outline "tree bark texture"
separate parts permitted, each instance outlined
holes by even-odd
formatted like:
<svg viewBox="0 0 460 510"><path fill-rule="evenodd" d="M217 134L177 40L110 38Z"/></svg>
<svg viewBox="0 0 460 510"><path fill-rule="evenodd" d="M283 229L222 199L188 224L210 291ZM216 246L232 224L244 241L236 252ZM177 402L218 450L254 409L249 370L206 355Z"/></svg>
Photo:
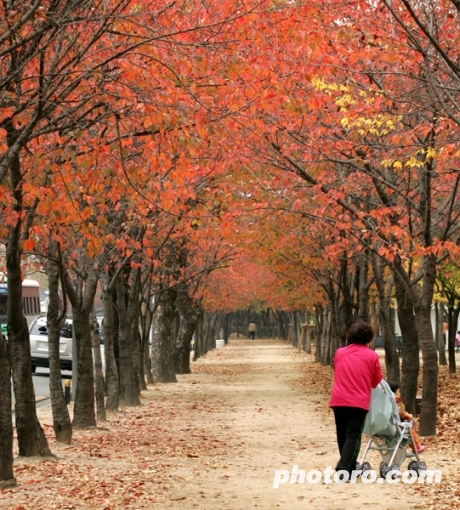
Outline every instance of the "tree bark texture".
<svg viewBox="0 0 460 510"><path fill-rule="evenodd" d="M423 376L422 403L421 410L419 432L421 436L436 435L437 399L438 367L437 353L435 348L431 320L431 309L434 285L436 276L436 260L435 256L430 254L424 257L423 262L425 265L424 277L420 294L420 300L414 308L416 317L416 326L422 354L423 364L422 372Z"/></svg>
<svg viewBox="0 0 460 510"><path fill-rule="evenodd" d="M319 305L315 305L314 311L315 315L315 362L321 363L322 357L322 351L321 336L323 321L322 305L318 304Z"/></svg>
<svg viewBox="0 0 460 510"><path fill-rule="evenodd" d="M102 369L102 361L100 344L99 327L94 311L92 311L90 315L92 340L94 375L94 386L96 405L96 412L97 420L105 421L106 419L105 405L104 388L104 377Z"/></svg>
<svg viewBox="0 0 460 510"><path fill-rule="evenodd" d="M92 346L92 336L90 322L90 310L82 307L73 307L73 327L77 345L78 355L78 382L76 390L74 409L73 428L87 428L96 426L95 407L94 380Z"/></svg>
<svg viewBox="0 0 460 510"><path fill-rule="evenodd" d="M322 322L323 326L321 334L321 352L322 356L321 363L322 365L326 366L330 365L332 361L331 354L331 332L330 309L330 304L327 304L323 309L323 317Z"/></svg>
<svg viewBox="0 0 460 510"><path fill-rule="evenodd" d="M9 359L8 345L0 330L0 453L0 488L12 487L16 485L16 481L13 471L13 428L11 416L12 401L11 394L11 369Z"/></svg>
<svg viewBox="0 0 460 510"><path fill-rule="evenodd" d="M20 240L22 228L21 219L18 219L16 225L9 227L6 248L6 262L8 285L7 317L8 329L8 340L10 349L13 385L16 401L15 406L16 426L20 456L52 456L46 437L37 417L35 397L32 378L30 344L28 325L22 310L22 284ZM16 201L15 207L19 214L22 210L22 192L20 184L21 176L18 157L11 169L12 188Z"/></svg>
<svg viewBox="0 0 460 510"><path fill-rule="evenodd" d="M417 393L417 386L420 367L419 353L420 351L413 307L412 302L402 281L396 275L395 282L395 291L398 309L398 319L403 340L403 353L401 371L401 396L407 411L413 415L415 412L415 404Z"/></svg>
<svg viewBox="0 0 460 510"><path fill-rule="evenodd" d="M437 344L438 352L439 365L443 366L447 365L447 361L445 349L446 345L447 337L444 331L444 324L446 321L445 312L443 303L440 302L436 303L437 313L436 315L437 319L437 324L436 324L438 335L438 340Z"/></svg>
<svg viewBox="0 0 460 510"><path fill-rule="evenodd" d="M204 340L204 323L205 321L204 312L200 307L200 312L198 320L196 326L194 338L195 338L194 347L194 352L193 361L195 361L202 355L206 353L205 349Z"/></svg>
<svg viewBox="0 0 460 510"><path fill-rule="evenodd" d="M369 282L369 254L367 249L361 255L359 259L359 268L358 291L358 320L364 322L369 322L369 291L370 287Z"/></svg>
<svg viewBox="0 0 460 510"><path fill-rule="evenodd" d="M454 303L449 303L448 307L449 325L448 354L449 352L449 373L451 374L456 373L456 362L455 355L457 344L456 337L457 331L458 319L460 312L460 307L455 307Z"/></svg>
<svg viewBox="0 0 460 510"><path fill-rule="evenodd" d="M138 387L135 376L133 358L133 343L131 326L128 320L126 302L127 295L126 294L124 280L124 274L120 273L117 278L116 285L117 306L119 323L119 366L120 388L120 404L128 406L140 405Z"/></svg>
<svg viewBox="0 0 460 510"><path fill-rule="evenodd" d="M385 279L383 261L379 258L377 254L373 254L371 259L374 273L377 290L379 306L378 307L378 312L381 332L382 334L385 353L385 362L388 380L400 384L400 369L399 358L395 349L393 333L391 330L389 312L392 287L392 283L385 285Z"/></svg>
<svg viewBox="0 0 460 510"><path fill-rule="evenodd" d="M188 293L188 289L185 287L181 287L178 292L176 301L176 305L179 315L179 328L176 340L176 345L178 360L178 368L177 372L181 374L187 374L191 372L190 367L190 346L199 316L198 310L194 307L193 302Z"/></svg>
<svg viewBox="0 0 460 510"><path fill-rule="evenodd" d="M155 314L154 321L153 350L153 373L154 381L163 383L174 382L178 382L175 375L174 358L174 354L175 348L173 331L175 314L175 304L177 293L174 289L170 288L163 291L159 298L159 303Z"/></svg>
<svg viewBox="0 0 460 510"><path fill-rule="evenodd" d="M212 313L206 314L205 312L205 323L206 353L214 349L216 345L215 340L217 339L218 321L218 317L217 313ZM247 332L247 326L246 329Z"/></svg>
<svg viewBox="0 0 460 510"><path fill-rule="evenodd" d="M359 270L355 272L354 278L350 278L348 266L350 262L345 254L340 260L339 284L337 290L335 290L334 278L330 274L324 286L327 295L330 301L331 321L331 333L333 341L331 345L332 353L331 352L332 359L335 354L335 350L339 347L345 346L346 342L346 334L351 325L355 320L356 316L357 306L353 301L353 297L355 290L359 301ZM340 295L343 297L340 303ZM337 338L334 337L337 333Z"/></svg>
<svg viewBox="0 0 460 510"><path fill-rule="evenodd" d="M141 349L141 334L139 325L140 305L140 269L131 272L131 281L127 312L128 323L130 326L130 339L132 351L133 367L133 379L135 390L137 395L136 400L134 405L140 405L140 392L143 387L145 387L145 380L143 376L143 371Z"/></svg>
<svg viewBox="0 0 460 510"><path fill-rule="evenodd" d="M140 347L142 368L141 386L141 390L147 388L147 384L153 384L153 378L151 370L150 345L150 334L152 325L153 313L153 308L151 304L150 287L148 287L146 292L144 291L140 314L140 339L141 343Z"/></svg>
<svg viewBox="0 0 460 510"><path fill-rule="evenodd" d="M109 289L109 277L105 272L102 276L103 296L104 319L102 324L105 353L105 381L107 397L106 400L106 408L113 411L118 410L119 402L119 380L118 367L116 362L114 344L114 307L112 290Z"/></svg>
<svg viewBox="0 0 460 510"><path fill-rule="evenodd" d="M58 265L52 260L48 260L44 265L49 284L49 302L47 316L49 363L49 383L52 411L54 431L57 442L70 444L72 437L72 424L63 392L61 371L59 346L61 330L65 321L65 312L61 307L59 292L59 284L60 278ZM57 251L53 255L57 255Z"/></svg>

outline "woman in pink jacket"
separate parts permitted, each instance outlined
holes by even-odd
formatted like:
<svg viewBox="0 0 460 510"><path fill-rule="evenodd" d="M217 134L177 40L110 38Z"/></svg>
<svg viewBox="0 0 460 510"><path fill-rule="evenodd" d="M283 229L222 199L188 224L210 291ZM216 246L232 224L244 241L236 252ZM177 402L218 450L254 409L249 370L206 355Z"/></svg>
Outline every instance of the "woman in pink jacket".
<svg viewBox="0 0 460 510"><path fill-rule="evenodd" d="M382 379L382 374L378 356L369 346L374 336L374 331L371 325L367 323L361 322L352 325L347 334L347 346L337 350L334 359L334 382L329 406L333 409L336 426L337 439L340 455L340 459L336 467L336 471L344 470L350 475L355 468L361 444L361 436L369 406L371 394L371 389L376 387ZM345 481L349 478L345 476Z"/></svg>

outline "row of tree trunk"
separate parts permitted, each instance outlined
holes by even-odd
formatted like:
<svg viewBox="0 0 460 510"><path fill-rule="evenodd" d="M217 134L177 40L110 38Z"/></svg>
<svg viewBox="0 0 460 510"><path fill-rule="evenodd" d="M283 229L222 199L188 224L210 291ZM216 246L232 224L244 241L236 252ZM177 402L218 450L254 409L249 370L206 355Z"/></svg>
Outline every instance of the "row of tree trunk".
<svg viewBox="0 0 460 510"><path fill-rule="evenodd" d="M176 373L190 373L191 342L195 334L194 360L216 346L215 341L225 325L225 314L203 312L199 304L194 302L186 285L165 286L152 295L151 279L138 269L115 268L102 272L83 257L78 261L79 267L73 276L61 265L58 245L49 246L50 257L42 262L49 280L48 336L50 365L50 391L54 428L57 441L67 443L71 441L73 428L97 427L97 420L105 420L105 409L117 410L119 406L134 406L140 404L140 393L150 383L176 382ZM20 257L13 258L18 249L11 244L7 248L9 294L8 303L8 340L0 336L0 448L3 453L0 457L0 482L2 486L15 483L13 472L13 429L11 421L11 375L15 394L15 416L20 456L51 456L52 452L37 417L32 379L29 334L27 323L22 313L22 286ZM76 350L73 354L74 372L74 413L71 421L62 386L59 352L60 331L68 313L71 313ZM98 289L102 289L104 316L102 323L106 371L103 375L98 325L93 309L94 297Z"/></svg>
<svg viewBox="0 0 460 510"><path fill-rule="evenodd" d="M423 368L422 403L420 421L420 434L432 436L435 432L437 405L437 384L438 359L440 364L447 364L443 332L443 323L447 321L449 328L448 342L448 360L450 373L455 372L455 336L460 308L456 307L453 299L446 311L441 303L435 304L437 315L435 333L433 337L431 314L433 305L431 299L434 294L424 287L430 282L420 285L418 300L414 300L408 285L398 272L389 275L379 257L369 255L367 259L372 267L372 279L367 276L369 270L368 265L361 260L355 267L355 272L352 276L348 275L350 264L343 264L336 274L323 275L319 280L328 298L327 304L316 306L315 329L316 343L315 360L324 365L331 365L336 349L345 345L347 330L354 321L369 321L383 338L387 379L399 383L404 404L410 413L415 413L420 369L420 351L422 355ZM289 317L289 339L293 345L300 346L300 327L299 312L290 312ZM392 306L396 311L403 340L403 349L401 359L397 351L390 313ZM376 295L370 300L369 291L371 285L375 285Z"/></svg>

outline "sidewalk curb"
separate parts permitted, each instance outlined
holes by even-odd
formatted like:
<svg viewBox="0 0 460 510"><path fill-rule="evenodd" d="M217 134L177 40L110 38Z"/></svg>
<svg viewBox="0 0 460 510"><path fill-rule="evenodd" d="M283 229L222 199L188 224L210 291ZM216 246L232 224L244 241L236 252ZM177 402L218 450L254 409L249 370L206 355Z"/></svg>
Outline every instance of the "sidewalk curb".
<svg viewBox="0 0 460 510"><path fill-rule="evenodd" d="M42 396L37 396L35 400L36 405L38 404L42 404L37 407L46 407L46 405L51 405L51 399L50 397ZM13 404L12 407L12 414L14 414L15 410L15 404Z"/></svg>

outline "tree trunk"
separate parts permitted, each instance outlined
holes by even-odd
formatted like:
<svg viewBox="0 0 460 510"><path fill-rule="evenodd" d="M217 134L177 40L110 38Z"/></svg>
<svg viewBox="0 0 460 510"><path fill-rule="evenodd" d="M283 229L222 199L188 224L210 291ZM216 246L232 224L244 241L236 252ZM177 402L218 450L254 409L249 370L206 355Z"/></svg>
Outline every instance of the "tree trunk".
<svg viewBox="0 0 460 510"><path fill-rule="evenodd" d="M203 311L202 319L201 324L201 355L205 355L208 351L208 334L210 325L209 324L209 314L205 311Z"/></svg>
<svg viewBox="0 0 460 510"><path fill-rule="evenodd" d="M147 389L147 384L153 384L153 378L151 370L150 347L150 333L152 325L153 312L152 310L150 292L143 296L144 298L141 309L141 316L140 320L141 326L141 344L140 348L141 350L142 374L141 389Z"/></svg>
<svg viewBox="0 0 460 510"><path fill-rule="evenodd" d="M400 374L399 358L396 351L394 343L393 334L391 330L388 310L390 309L381 305L379 307L380 326L383 338L385 357L385 363L388 381L393 381L399 384L401 375Z"/></svg>
<svg viewBox="0 0 460 510"><path fill-rule="evenodd" d="M194 347L193 361L196 361L201 355L201 349L203 333L203 327L204 315L202 312L199 316L196 326Z"/></svg>
<svg viewBox="0 0 460 510"><path fill-rule="evenodd" d="M373 299L372 299L369 304L369 321L374 330L375 334L375 336L372 343L371 344L371 348L375 350L375 339L378 334L380 328L378 312L377 311L377 302Z"/></svg>
<svg viewBox="0 0 460 510"><path fill-rule="evenodd" d="M142 347L143 354L142 358L143 368L143 375L147 385L150 384L154 384L152 372L151 367L151 361L150 338L150 329L152 325L151 318L148 323L149 325L147 331L143 332Z"/></svg>
<svg viewBox="0 0 460 510"><path fill-rule="evenodd" d="M218 323L218 313L211 313L213 314L208 314L206 332L206 338L207 352L214 349L216 345L215 340L217 339ZM246 329L247 331L247 326Z"/></svg>
<svg viewBox="0 0 460 510"><path fill-rule="evenodd" d="M175 375L174 358L174 353L175 349L173 329L174 325L175 312L176 290L169 288L162 292L159 298L159 303L154 318L153 351L153 373L154 381L163 383L178 382Z"/></svg>
<svg viewBox="0 0 460 510"><path fill-rule="evenodd" d="M352 315L348 313L344 316L343 311L348 309L349 304L349 300L344 300L343 306L339 306L339 290L334 293L334 287L331 279L329 277L326 291L330 300L329 313L328 342L330 351L329 353L330 363L332 363L337 349L346 345L346 333L349 327L348 323L351 319ZM339 309L341 319L339 322Z"/></svg>
<svg viewBox="0 0 460 510"><path fill-rule="evenodd" d="M180 374L187 374L191 372L190 367L190 345L196 326L199 316L196 309L193 306L193 302L188 294L188 290L185 286L180 288L177 297L176 304L179 315L179 329L176 342L176 347L179 361L178 372Z"/></svg>
<svg viewBox="0 0 460 510"><path fill-rule="evenodd" d="M390 301L392 286L392 281L389 285L385 286L385 280L383 262L377 254L372 254L372 263L379 303L378 312L381 332L382 332L385 354L385 362L387 374L387 380L400 384L400 371L399 358L395 348L393 334L391 330L389 313Z"/></svg>
<svg viewBox="0 0 460 510"><path fill-rule="evenodd" d="M73 359L73 363L77 362L77 384L75 395L73 422L73 428L96 427L94 384L93 356L92 349L92 334L90 320L90 314L93 308L95 295L97 288L99 271L93 260L88 259L83 252L78 260L78 275L83 275L84 279L78 276L72 281L68 272L64 272L65 288L72 306L73 324L73 331L77 352L77 360Z"/></svg>
<svg viewBox="0 0 460 510"><path fill-rule="evenodd" d="M322 352L321 337L320 332L322 331L323 319L322 309L322 305L315 305L314 309L315 315L315 362L321 363L322 357Z"/></svg>
<svg viewBox="0 0 460 510"><path fill-rule="evenodd" d="M359 270L357 270L355 276L352 280L352 283L349 282L348 259L346 255L340 257L340 271L339 280L340 284L337 291L334 290L334 285L332 275L328 278L324 286L325 290L330 301L330 332L333 342L330 346L332 350L331 357L335 356L335 350L346 345L346 334L350 327L356 319L356 311L354 307L353 296L353 288L357 288L358 300L359 302ZM339 298L340 292L343 298L341 303Z"/></svg>
<svg viewBox="0 0 460 510"><path fill-rule="evenodd" d="M48 259L44 265L49 285L49 302L47 314L48 343L49 357L49 383L52 411L54 431L57 442L67 444L71 443L72 437L72 423L63 391L59 347L61 330L65 322L65 308L61 307L61 302L59 294L59 284L60 278L58 265L52 259ZM53 250L53 255L57 255L57 250Z"/></svg>
<svg viewBox="0 0 460 510"><path fill-rule="evenodd" d="M28 325L22 310L22 286L20 242L21 220L14 226L10 226L6 248L6 261L8 284L7 319L8 327L8 341L10 349L13 385L15 396L15 409L17 436L20 456L52 456L46 437L37 417L35 397L32 378L30 344ZM14 180L15 171L12 175L13 186L19 184Z"/></svg>
<svg viewBox="0 0 460 510"><path fill-rule="evenodd" d="M225 314L224 327L224 336L225 344L228 344L229 336L229 327L230 317L228 313Z"/></svg>
<svg viewBox="0 0 460 510"><path fill-rule="evenodd" d="M139 399L141 390L146 389L145 379L143 375L143 356L141 352L141 340L138 321L138 316L135 315L136 319L131 323L131 336L133 355L133 374L134 380L137 390L138 399Z"/></svg>
<svg viewBox="0 0 460 510"><path fill-rule="evenodd" d="M92 346L92 335L90 323L90 311L84 307L72 307L74 333L76 338L78 358L78 380L75 399L73 425L74 428L87 428L96 426L95 408L94 381Z"/></svg>
<svg viewBox="0 0 460 510"><path fill-rule="evenodd" d="M279 311L277 315L279 338L283 340L287 340L288 333L286 328L284 319L285 315L285 311Z"/></svg>
<svg viewBox="0 0 460 510"><path fill-rule="evenodd" d="M368 259L369 255L366 249L361 255L359 259L359 274L358 297L358 321L369 322L369 261Z"/></svg>
<svg viewBox="0 0 460 510"><path fill-rule="evenodd" d="M438 311L437 316L437 330L439 333L438 340L439 364L443 366L447 365L447 360L445 350L447 339L447 334L444 333L444 322L446 322L444 306L440 301L436 305Z"/></svg>
<svg viewBox="0 0 460 510"><path fill-rule="evenodd" d="M436 259L434 255L428 255L424 257L425 269L425 273L420 294L420 300L414 308L416 316L416 326L422 354L423 364L422 372L423 376L422 404L421 409L419 433L423 436L436 435L437 395L438 371L437 353L435 348L431 320L431 309L434 285L436 276Z"/></svg>
<svg viewBox="0 0 460 510"><path fill-rule="evenodd" d="M104 391L104 375L102 369L102 361L100 344L99 327L94 311L91 311L90 318L92 341L94 367L94 386L96 405L96 410L97 420L105 421L106 419Z"/></svg>
<svg viewBox="0 0 460 510"><path fill-rule="evenodd" d="M414 313L412 302L406 288L396 274L395 283L395 291L398 309L398 319L403 340L403 349L401 383L401 396L407 411L412 414L415 414L415 404L417 393L417 386L420 367L419 353L420 351Z"/></svg>
<svg viewBox="0 0 460 510"><path fill-rule="evenodd" d="M23 205L22 176L19 155L15 155L10 164L10 185L13 199L12 206L14 211L17 215L16 224L9 226L6 244L6 264L8 283L7 317L8 331L8 340L10 352L13 384L16 402L16 425L20 456L50 456L51 452L45 435L37 417L31 370L30 340L28 326L22 310L21 237L23 226ZM7 141L9 148L16 143L18 134L10 120L4 126L7 131Z"/></svg>
<svg viewBox="0 0 460 510"><path fill-rule="evenodd" d="M140 353L141 342L139 324L140 302L140 270L136 269L132 274L128 304L127 314L128 324L130 324L130 337L133 362L133 380L135 387L137 396L136 398L138 403L133 405L140 405L140 401L139 399L142 386L141 379L143 380L143 384L145 387L145 381L143 377L143 372L141 352Z"/></svg>
<svg viewBox="0 0 460 510"><path fill-rule="evenodd" d="M7 343L0 330L0 453L0 489L15 486L16 482L13 471L13 428L11 416L12 401L11 394L11 370Z"/></svg>
<svg viewBox="0 0 460 510"><path fill-rule="evenodd" d="M448 308L449 316L449 338L448 342L449 364L449 373L451 374L456 373L456 364L455 353L457 345L456 338L459 313L460 313L460 308L454 306L454 303L450 303Z"/></svg>
<svg viewBox="0 0 460 510"><path fill-rule="evenodd" d="M204 344L205 353L209 352L213 347L211 339L213 335L213 328L215 320L215 313L207 313L205 310L204 317L204 326L203 330Z"/></svg>
<svg viewBox="0 0 460 510"><path fill-rule="evenodd" d="M133 343L131 325L128 320L126 306L126 297L123 273L120 273L117 278L116 286L117 306L119 321L119 348L120 352L119 363L120 385L120 404L127 406L140 405L138 387L136 380L134 371L132 341Z"/></svg>
<svg viewBox="0 0 460 510"><path fill-rule="evenodd" d="M109 277L105 272L102 276L103 288L103 298L104 318L102 323L105 355L105 383L107 396L106 403L106 409L117 412L119 404L119 380L118 369L115 357L114 340L114 308L112 291L108 289L109 281Z"/></svg>
<svg viewBox="0 0 460 510"><path fill-rule="evenodd" d="M330 308L330 304L327 304L323 309L323 328L321 334L321 351L322 355L321 364L328 367L331 363L333 358L331 356L332 349L331 346L331 323L330 316L331 318Z"/></svg>
<svg viewBox="0 0 460 510"><path fill-rule="evenodd" d="M299 339L298 330L298 326L297 313L298 312L294 311L289 313L290 321L290 326L291 335L290 340L291 338L291 343L294 347L298 347Z"/></svg>

